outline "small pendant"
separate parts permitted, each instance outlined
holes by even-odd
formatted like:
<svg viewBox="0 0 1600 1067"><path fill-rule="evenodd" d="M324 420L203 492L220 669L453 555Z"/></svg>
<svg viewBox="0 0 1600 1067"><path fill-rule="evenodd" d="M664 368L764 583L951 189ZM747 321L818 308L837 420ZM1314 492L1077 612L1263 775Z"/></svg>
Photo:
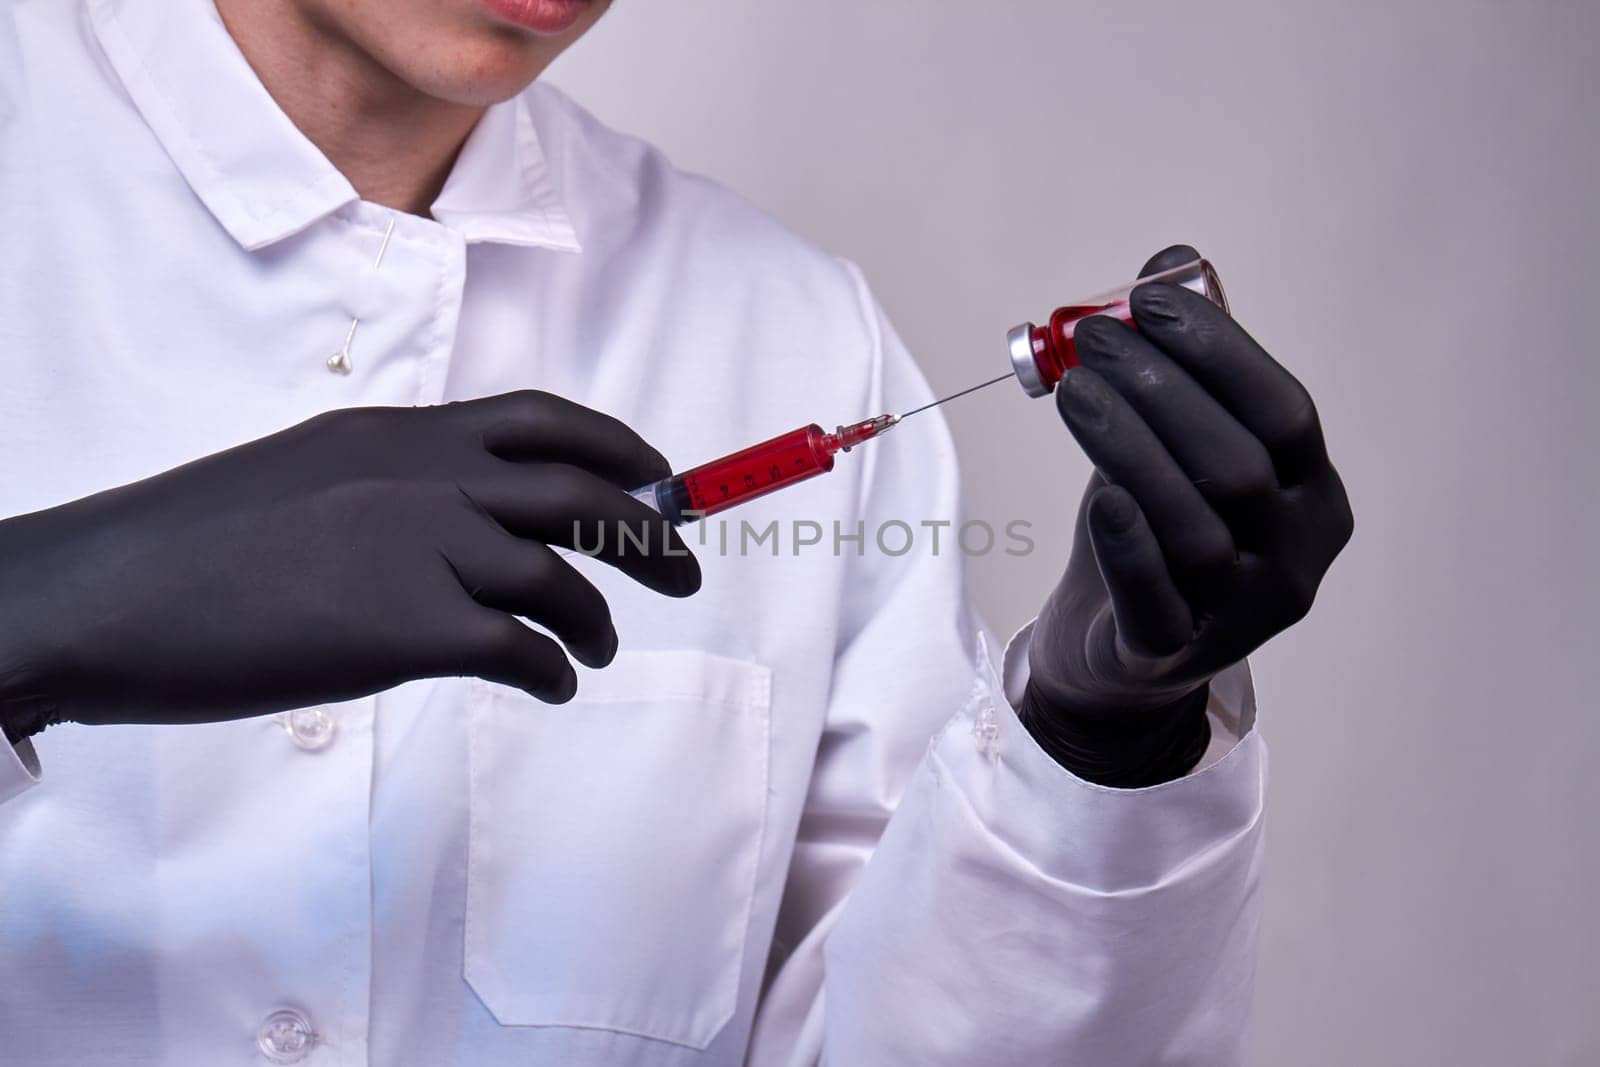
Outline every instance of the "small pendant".
<svg viewBox="0 0 1600 1067"><path fill-rule="evenodd" d="M326 361L325 365L330 372L344 376L348 376L353 371L353 365L349 354L351 346L359 324L359 319L353 319L340 350L329 356Z"/></svg>
<svg viewBox="0 0 1600 1067"><path fill-rule="evenodd" d="M348 376L354 371L350 355L350 349L360 322L359 316L352 320L341 348L326 359L325 365L329 372L343 376ZM395 228L395 216L391 214L379 248L372 264L372 270L376 271L381 264Z"/></svg>

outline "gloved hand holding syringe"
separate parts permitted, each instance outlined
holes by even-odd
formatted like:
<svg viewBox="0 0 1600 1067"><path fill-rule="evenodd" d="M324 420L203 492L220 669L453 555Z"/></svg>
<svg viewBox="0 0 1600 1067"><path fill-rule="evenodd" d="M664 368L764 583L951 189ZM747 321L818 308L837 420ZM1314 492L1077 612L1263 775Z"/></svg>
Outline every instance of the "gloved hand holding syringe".
<svg viewBox="0 0 1600 1067"><path fill-rule="evenodd" d="M1078 363L1073 337L1076 324L1090 315L1107 315L1133 326L1129 300L1134 287L1153 282L1171 283L1201 293L1226 312L1228 307L1217 273L1205 259L1198 258L1182 265L1054 310L1043 328L1026 322L1007 332L1012 368L1009 372L901 414L883 414L827 432L813 423L634 490L630 494L678 526L714 514L833 469L835 456L889 431L905 418L1014 376L1030 397L1049 395L1066 370Z"/></svg>

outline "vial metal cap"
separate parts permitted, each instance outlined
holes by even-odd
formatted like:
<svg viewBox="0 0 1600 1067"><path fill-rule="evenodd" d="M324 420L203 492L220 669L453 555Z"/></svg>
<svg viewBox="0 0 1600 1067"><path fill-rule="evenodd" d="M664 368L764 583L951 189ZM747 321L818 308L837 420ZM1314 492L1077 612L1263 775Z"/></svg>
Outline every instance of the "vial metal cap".
<svg viewBox="0 0 1600 1067"><path fill-rule="evenodd" d="M1030 321L1012 327L1007 333L1006 340L1008 352L1015 375L1028 397L1040 397L1048 394L1052 391L1042 380L1035 359L1032 341L1032 333L1036 327Z"/></svg>

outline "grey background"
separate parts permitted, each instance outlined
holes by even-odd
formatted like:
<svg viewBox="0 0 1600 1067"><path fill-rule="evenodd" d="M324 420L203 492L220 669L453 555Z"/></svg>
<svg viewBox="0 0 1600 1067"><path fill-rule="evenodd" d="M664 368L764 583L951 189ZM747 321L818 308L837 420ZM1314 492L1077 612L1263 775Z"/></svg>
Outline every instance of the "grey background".
<svg viewBox="0 0 1600 1067"><path fill-rule="evenodd" d="M1003 370L1004 327L1122 280L1165 243L1191 241L1218 263L1239 318L1313 390L1356 510L1358 531L1307 621L1254 657L1272 764L1268 902L1254 1025L1255 1064L1600 1065L1600 956L1595 893L1600 857L1600 743L1594 670L1597 510L1594 330L1599 319L1600 5L1587 2L1242 3L872 0L624 0L552 76L606 121L657 142L680 164L730 184L824 247L859 261L937 390L954 389ZM1000 386L950 407L974 517L1031 519L1038 541L1061 551L976 561L971 589L997 631L1029 617L1056 577L1087 466L1046 404ZM1055 454L1059 476L1029 485L1016 458Z"/></svg>

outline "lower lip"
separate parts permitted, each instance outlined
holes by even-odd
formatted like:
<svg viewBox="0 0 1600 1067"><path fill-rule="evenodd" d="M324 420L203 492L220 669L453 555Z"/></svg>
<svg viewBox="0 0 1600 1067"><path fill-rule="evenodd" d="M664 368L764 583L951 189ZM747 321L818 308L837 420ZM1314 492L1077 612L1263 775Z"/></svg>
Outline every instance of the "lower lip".
<svg viewBox="0 0 1600 1067"><path fill-rule="evenodd" d="M540 35L556 35L571 29L582 15L588 0L484 0L485 6L502 19Z"/></svg>

